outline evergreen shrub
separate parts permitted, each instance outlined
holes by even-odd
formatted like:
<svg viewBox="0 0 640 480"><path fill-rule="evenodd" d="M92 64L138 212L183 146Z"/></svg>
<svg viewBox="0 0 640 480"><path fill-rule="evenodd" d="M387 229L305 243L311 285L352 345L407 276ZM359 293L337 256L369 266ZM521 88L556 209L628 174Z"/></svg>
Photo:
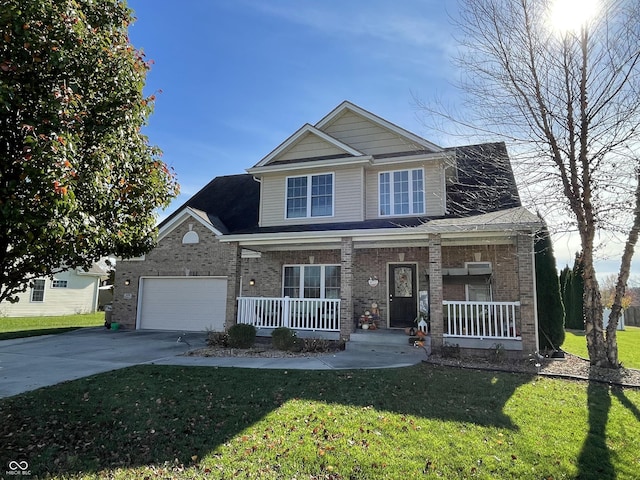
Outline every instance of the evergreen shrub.
<svg viewBox="0 0 640 480"><path fill-rule="evenodd" d="M229 328L228 335L228 346L234 348L249 348L254 345L256 337L256 329L253 325L245 324L236 324Z"/></svg>

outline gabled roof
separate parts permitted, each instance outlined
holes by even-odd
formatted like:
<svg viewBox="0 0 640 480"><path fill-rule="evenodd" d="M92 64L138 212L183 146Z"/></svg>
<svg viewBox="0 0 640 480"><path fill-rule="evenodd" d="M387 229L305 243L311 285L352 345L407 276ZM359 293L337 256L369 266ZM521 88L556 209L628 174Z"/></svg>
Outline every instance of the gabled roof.
<svg viewBox="0 0 640 480"><path fill-rule="evenodd" d="M256 228L258 221L258 211L260 191L260 185L249 173L236 175L216 177L162 222L158 225L160 230L176 220L178 216L184 214L185 209L189 209L192 215L198 216L222 234L230 233L235 231Z"/></svg>
<svg viewBox="0 0 640 480"><path fill-rule="evenodd" d="M297 131L249 170L250 173L259 173L264 167L287 163L329 160L340 158L344 160L371 160L372 156L353 145L350 141L352 137L342 138L337 134L333 136L333 130L343 128L340 124L348 113L360 118L379 134L400 139L407 147L407 151L399 152L392 152L391 155L424 154L435 154L444 152L444 149L414 134L345 100L313 126L309 124L305 124ZM308 142L310 135L319 141L313 148L305 147L304 142ZM299 153L299 156L294 156L292 152ZM323 153L314 155L314 151ZM385 156L389 156L389 152L385 152ZM300 146L300 152L295 151Z"/></svg>
<svg viewBox="0 0 640 480"><path fill-rule="evenodd" d="M407 217L376 219L354 222L258 227L260 192L260 183L248 174L216 177L159 225L161 229L178 220L178 215L184 215L186 210L206 221L222 235L271 234L279 232L285 233L323 231L388 229L413 227L438 220L441 227L448 224L445 220L482 215L522 207L504 142L450 148L446 150L455 154L456 173L447 186L447 213L442 217Z"/></svg>
<svg viewBox="0 0 640 480"><path fill-rule="evenodd" d="M308 135L317 137L330 146L342 152L346 156L352 156L356 157L365 155L363 153L336 139L322 131L308 124L306 124L260 161L254 168L265 166L295 145Z"/></svg>
<svg viewBox="0 0 640 480"><path fill-rule="evenodd" d="M445 150L429 141L382 118L350 102L345 100L333 110L320 120L315 126L318 130L323 130L334 121L348 111L352 112L376 124L385 129L390 130L396 134L406 138L412 142L417 144L432 152L441 152Z"/></svg>

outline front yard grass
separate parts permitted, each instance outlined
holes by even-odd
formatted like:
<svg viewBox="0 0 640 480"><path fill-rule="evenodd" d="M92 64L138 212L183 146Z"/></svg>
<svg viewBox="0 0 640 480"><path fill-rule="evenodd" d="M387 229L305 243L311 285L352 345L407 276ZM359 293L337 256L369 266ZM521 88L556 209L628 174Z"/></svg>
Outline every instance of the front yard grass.
<svg viewBox="0 0 640 480"><path fill-rule="evenodd" d="M640 327L626 326L624 331L617 331L618 350L619 360L625 368L631 368L640 369ZM566 330L565 340L561 348L565 351L588 359L588 354L584 330Z"/></svg>
<svg viewBox="0 0 640 480"><path fill-rule="evenodd" d="M16 317L0 317L0 340L4 340L25 337L65 332L71 330L83 327L103 326L104 322L105 312L95 312L97 313L60 316Z"/></svg>
<svg viewBox="0 0 640 480"><path fill-rule="evenodd" d="M518 374L475 371L423 364L403 369L342 371L296 371L144 365L111 372L0 400L0 451L4 470L10 461L27 461L31 474L37 477L127 479L153 478L370 479L412 479L417 478L632 479L640 469L640 391Z"/></svg>

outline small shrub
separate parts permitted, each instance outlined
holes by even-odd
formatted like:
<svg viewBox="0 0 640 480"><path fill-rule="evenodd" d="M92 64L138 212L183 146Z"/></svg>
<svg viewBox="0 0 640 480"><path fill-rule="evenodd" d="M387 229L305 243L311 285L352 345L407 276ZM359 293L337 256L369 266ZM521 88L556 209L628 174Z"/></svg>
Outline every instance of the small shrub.
<svg viewBox="0 0 640 480"><path fill-rule="evenodd" d="M323 339L317 338L305 338L303 341L303 347L302 351L306 353L317 353L324 352L328 351L329 346L328 341Z"/></svg>
<svg viewBox="0 0 640 480"><path fill-rule="evenodd" d="M497 343L492 345L491 349L489 351L489 361L496 363L501 363L505 360L506 352L504 345L501 343Z"/></svg>
<svg viewBox="0 0 640 480"><path fill-rule="evenodd" d="M296 344L299 344L295 331L292 330L286 327L277 327L272 333L272 343L273 347L279 350L286 351L293 351L294 348L296 348Z"/></svg>
<svg viewBox="0 0 640 480"><path fill-rule="evenodd" d="M207 346L229 347L229 335L225 332L208 332L207 339Z"/></svg>
<svg viewBox="0 0 640 480"><path fill-rule="evenodd" d="M228 333L228 346L234 348L249 348L254 345L256 337L256 329L253 325L245 324L236 324L229 328Z"/></svg>
<svg viewBox="0 0 640 480"><path fill-rule="evenodd" d="M460 348L459 344L453 344L445 343L442 347L441 353L443 358L460 358Z"/></svg>

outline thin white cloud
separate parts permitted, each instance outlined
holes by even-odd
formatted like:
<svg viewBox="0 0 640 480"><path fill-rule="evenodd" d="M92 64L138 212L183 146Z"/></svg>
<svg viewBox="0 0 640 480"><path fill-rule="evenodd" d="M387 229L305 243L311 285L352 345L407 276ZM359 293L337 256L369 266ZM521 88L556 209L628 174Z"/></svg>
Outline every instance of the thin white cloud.
<svg viewBox="0 0 640 480"><path fill-rule="evenodd" d="M360 39L380 42L390 46L400 46L404 48L418 49L429 50L447 51L454 46L441 4L433 2L430 9L438 19L433 20L429 15L424 1L407 3L371 2L263 2L248 1L244 3L263 13L313 30L317 33L331 37L340 37L352 40ZM416 16L416 11L421 11L425 16ZM356 43L347 43L346 47L358 45Z"/></svg>

